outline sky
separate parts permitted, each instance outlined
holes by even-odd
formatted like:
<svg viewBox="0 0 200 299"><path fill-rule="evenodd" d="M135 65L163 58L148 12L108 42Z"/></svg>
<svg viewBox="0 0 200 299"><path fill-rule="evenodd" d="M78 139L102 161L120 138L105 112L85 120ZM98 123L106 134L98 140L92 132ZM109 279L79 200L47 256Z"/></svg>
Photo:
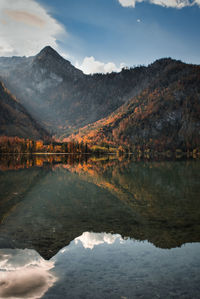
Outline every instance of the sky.
<svg viewBox="0 0 200 299"><path fill-rule="evenodd" d="M123 66L132 67L140 65L147 65L160 58L169 57L191 63L200 64L200 0L55 0L0 0L0 56L29 56L36 55L46 44L51 46L74 65L87 73L120 71Z"/></svg>

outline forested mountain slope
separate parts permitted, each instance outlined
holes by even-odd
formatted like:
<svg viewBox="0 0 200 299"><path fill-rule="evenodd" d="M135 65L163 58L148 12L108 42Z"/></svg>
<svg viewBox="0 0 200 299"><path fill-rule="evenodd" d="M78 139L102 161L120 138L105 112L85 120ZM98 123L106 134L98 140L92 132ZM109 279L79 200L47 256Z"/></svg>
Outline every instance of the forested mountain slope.
<svg viewBox="0 0 200 299"><path fill-rule="evenodd" d="M174 62L168 64L163 70L162 75L157 78L148 88L144 89L141 93L130 100L106 118L80 129L78 134L71 136L71 138L85 141L96 144L106 143L115 144L123 144L135 147L139 146L143 148L169 149L182 148L182 149L199 147L200 143L200 66L185 65L178 62Z"/></svg>

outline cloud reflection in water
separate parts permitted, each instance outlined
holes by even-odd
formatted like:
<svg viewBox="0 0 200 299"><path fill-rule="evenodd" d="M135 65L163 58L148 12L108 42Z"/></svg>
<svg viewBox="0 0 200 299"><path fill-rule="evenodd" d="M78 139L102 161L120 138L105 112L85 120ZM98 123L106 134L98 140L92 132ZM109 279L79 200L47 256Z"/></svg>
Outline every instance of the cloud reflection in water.
<svg viewBox="0 0 200 299"><path fill-rule="evenodd" d="M44 260L35 250L25 249L26 250L16 249L0 249L0 298L19 299L25 298L34 299L42 298L47 291L54 285L58 278L49 271L54 268L59 254L48 261ZM77 246L81 242L85 249L92 249L96 246L103 244L113 244L117 239L120 243L124 242L121 236L117 234L113 235L110 233L102 233L84 232L82 235L76 238L71 246ZM67 246L60 250L61 255L62 254L67 251L69 246Z"/></svg>
<svg viewBox="0 0 200 299"><path fill-rule="evenodd" d="M27 249L23 250L17 249L6 249L4 250L0 250L0 298L10 298L8 299L17 298L26 298L33 299L40 298L46 293L49 288L53 286L57 279L53 274L48 271L54 267L54 261L45 261L36 251Z"/></svg>
<svg viewBox="0 0 200 299"><path fill-rule="evenodd" d="M94 247L95 246L106 243L111 245L112 244L117 240L119 240L121 244L123 241L122 237L118 234L113 235L110 233L98 233L88 232L84 232L83 234L75 239L75 244L78 244L78 242L81 242L84 248L86 248L93 249Z"/></svg>

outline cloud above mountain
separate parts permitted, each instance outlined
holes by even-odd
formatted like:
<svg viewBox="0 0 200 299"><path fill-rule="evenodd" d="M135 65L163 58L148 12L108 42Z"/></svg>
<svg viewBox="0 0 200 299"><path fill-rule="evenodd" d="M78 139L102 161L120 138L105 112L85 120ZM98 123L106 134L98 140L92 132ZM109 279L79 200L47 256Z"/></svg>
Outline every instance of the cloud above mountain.
<svg viewBox="0 0 200 299"><path fill-rule="evenodd" d="M34 0L29 0L27 6L27 0L1 0L0 3L0 56L5 56L22 55L29 56L34 55L41 50L44 46L49 45L58 50L57 40L67 35L63 26L56 21L49 13L49 12L38 3Z"/></svg>
<svg viewBox="0 0 200 299"><path fill-rule="evenodd" d="M76 62L75 66L80 69L86 74L102 73L106 73L117 72L121 71L122 67L124 67L124 65L122 62L118 68L115 63L111 62L105 63L97 60L92 56L90 57L85 57L81 63Z"/></svg>
<svg viewBox="0 0 200 299"><path fill-rule="evenodd" d="M135 7L136 3L143 2L147 2L152 4L159 5L165 7L177 8L180 9L184 7L191 6L195 5L196 4L200 6L200 0L118 0L120 4L124 7Z"/></svg>

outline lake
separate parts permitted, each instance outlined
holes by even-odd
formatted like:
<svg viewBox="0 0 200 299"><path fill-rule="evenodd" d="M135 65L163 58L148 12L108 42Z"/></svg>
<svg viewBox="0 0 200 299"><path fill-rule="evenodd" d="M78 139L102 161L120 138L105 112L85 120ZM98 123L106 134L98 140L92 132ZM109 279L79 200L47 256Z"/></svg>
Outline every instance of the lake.
<svg viewBox="0 0 200 299"><path fill-rule="evenodd" d="M199 298L200 290L200 160L178 160L168 161L160 159L152 161L136 160L131 154L127 157L117 157L113 155L99 157L64 155L5 155L0 158L0 298L56 299L63 298L112 298L128 299L135 298Z"/></svg>

